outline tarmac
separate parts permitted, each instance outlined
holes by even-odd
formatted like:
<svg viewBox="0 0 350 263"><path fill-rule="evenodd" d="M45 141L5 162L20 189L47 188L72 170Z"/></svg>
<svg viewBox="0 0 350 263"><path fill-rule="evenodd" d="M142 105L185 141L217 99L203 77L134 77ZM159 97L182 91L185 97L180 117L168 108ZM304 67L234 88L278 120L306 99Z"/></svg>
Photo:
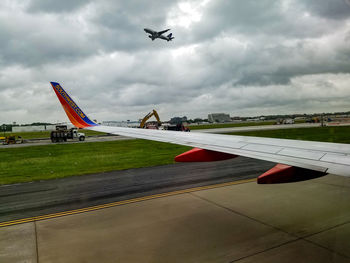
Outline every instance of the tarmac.
<svg viewBox="0 0 350 263"><path fill-rule="evenodd" d="M273 163L260 160L256 160L243 157L240 157L229 160L217 162L193 163L178 163L153 167L147 167L85 175L68 177L59 179L38 181L27 183L6 185L0 186L0 222L9 221L55 213L65 211L84 208L119 201L168 192L203 186L255 178L266 171L273 167Z"/></svg>
<svg viewBox="0 0 350 263"><path fill-rule="evenodd" d="M350 262L350 178L329 175L315 179L296 183L272 185L259 185L250 180L238 181L227 184L213 185L200 188L188 189L116 203L111 207L65 216L52 216L52 218L0 228L0 262L223 262Z"/></svg>
<svg viewBox="0 0 350 263"><path fill-rule="evenodd" d="M50 139L49 138L33 139L28 139L24 140L24 143L19 143L15 144L5 145L0 144L0 149L7 148L18 148L23 147L40 146L44 145L61 144L73 144L77 143L94 142L116 141L119 140L133 140L134 138L122 136L114 135L103 135L101 136L87 136L85 140L86 141L80 141L76 139L72 140L68 140L67 142L62 142L52 143Z"/></svg>

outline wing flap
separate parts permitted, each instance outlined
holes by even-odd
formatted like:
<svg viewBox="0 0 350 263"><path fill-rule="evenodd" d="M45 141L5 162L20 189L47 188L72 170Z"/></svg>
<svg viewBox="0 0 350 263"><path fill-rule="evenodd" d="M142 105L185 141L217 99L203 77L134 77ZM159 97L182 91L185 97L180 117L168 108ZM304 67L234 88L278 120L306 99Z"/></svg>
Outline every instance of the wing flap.
<svg viewBox="0 0 350 263"><path fill-rule="evenodd" d="M334 154L326 153L321 159L322 161L334 163L339 164L346 164L350 166L350 156L348 155Z"/></svg>
<svg viewBox="0 0 350 263"><path fill-rule="evenodd" d="M241 148L241 149L245 150L261 152L268 153L277 153L284 149L283 148L283 147L276 146L270 145L264 145L251 143Z"/></svg>
<svg viewBox="0 0 350 263"><path fill-rule="evenodd" d="M301 158L303 158L313 160L320 160L325 154L326 153L322 152L307 150L303 150L291 148L285 148L278 153L279 155L292 156L298 156Z"/></svg>

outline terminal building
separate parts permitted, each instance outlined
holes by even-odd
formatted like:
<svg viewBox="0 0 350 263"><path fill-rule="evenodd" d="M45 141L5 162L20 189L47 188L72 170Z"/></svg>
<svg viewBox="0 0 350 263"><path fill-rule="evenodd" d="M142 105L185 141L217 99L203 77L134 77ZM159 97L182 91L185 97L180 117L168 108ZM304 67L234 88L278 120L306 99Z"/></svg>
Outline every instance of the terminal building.
<svg viewBox="0 0 350 263"><path fill-rule="evenodd" d="M208 121L211 123L217 122L218 123L231 122L231 119L229 114L221 113L210 113L212 114L208 114Z"/></svg>
<svg viewBox="0 0 350 263"><path fill-rule="evenodd" d="M187 122L187 117L185 116L181 117L174 117L170 119L169 123L173 124L177 124Z"/></svg>
<svg viewBox="0 0 350 263"><path fill-rule="evenodd" d="M12 127L12 131L13 133L26 132L32 132L47 131L51 131L56 130L56 125L31 125L29 126L14 126ZM69 125L72 126L73 128L73 125Z"/></svg>
<svg viewBox="0 0 350 263"><path fill-rule="evenodd" d="M140 126L140 122L142 121L133 121L127 120L129 121L102 121L102 125L106 126L119 127L123 127L136 128Z"/></svg>

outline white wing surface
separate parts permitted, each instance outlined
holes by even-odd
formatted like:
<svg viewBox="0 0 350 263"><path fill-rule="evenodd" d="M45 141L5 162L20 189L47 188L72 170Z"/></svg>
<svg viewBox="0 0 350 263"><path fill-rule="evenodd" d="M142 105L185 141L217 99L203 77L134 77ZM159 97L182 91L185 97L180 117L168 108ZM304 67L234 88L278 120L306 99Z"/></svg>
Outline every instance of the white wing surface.
<svg viewBox="0 0 350 263"><path fill-rule="evenodd" d="M209 150L237 155L264 160L317 171L322 172L345 176L350 176L350 144L345 144L305 141L255 137L228 135L184 132L142 129L105 126L99 125L91 121L74 102L58 83L50 82L69 118L74 125L81 128L97 131L143 139L183 145Z"/></svg>
<svg viewBox="0 0 350 263"><path fill-rule="evenodd" d="M291 140L267 138L242 136L215 134L206 134L182 132L116 127L104 126L100 126L87 127L87 129L119 135L127 136L137 138L157 141L183 145L232 154L253 158L279 163L287 164L293 166L345 176L350 176L350 145L344 144Z"/></svg>

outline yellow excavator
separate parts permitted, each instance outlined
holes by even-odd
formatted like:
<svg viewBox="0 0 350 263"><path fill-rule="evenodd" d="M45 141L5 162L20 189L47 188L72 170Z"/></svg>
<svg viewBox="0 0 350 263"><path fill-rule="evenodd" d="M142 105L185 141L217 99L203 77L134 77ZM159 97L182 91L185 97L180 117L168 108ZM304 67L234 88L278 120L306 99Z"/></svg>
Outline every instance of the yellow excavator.
<svg viewBox="0 0 350 263"><path fill-rule="evenodd" d="M0 137L0 142L2 142L2 144L6 145L10 144L23 143L24 141L21 136L11 135L7 135L9 136Z"/></svg>
<svg viewBox="0 0 350 263"><path fill-rule="evenodd" d="M157 126L158 124L157 129L162 124L160 120L159 116L156 110L153 109L153 110L146 115L142 120L140 124L140 128L144 128L146 127L146 123L148 119L149 120L153 115L155 117L157 121Z"/></svg>

